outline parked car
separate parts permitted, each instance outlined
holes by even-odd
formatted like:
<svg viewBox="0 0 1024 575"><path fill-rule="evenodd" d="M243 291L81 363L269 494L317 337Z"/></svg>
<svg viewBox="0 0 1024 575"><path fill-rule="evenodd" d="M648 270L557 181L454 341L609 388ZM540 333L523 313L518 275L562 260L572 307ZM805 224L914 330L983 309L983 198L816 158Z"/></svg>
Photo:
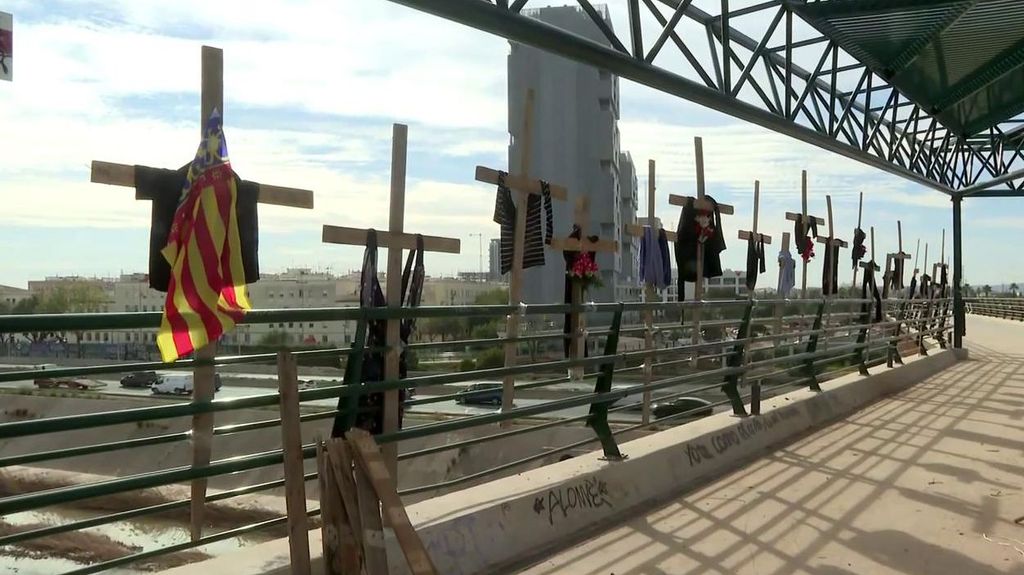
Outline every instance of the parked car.
<svg viewBox="0 0 1024 575"><path fill-rule="evenodd" d="M483 405L501 405L503 394L503 384L495 382L473 383L457 394L456 403L470 405L470 404Z"/></svg>
<svg viewBox="0 0 1024 575"><path fill-rule="evenodd" d="M160 381L160 377L155 371L145 371L143 372L133 372L120 379L120 386L127 388L148 388Z"/></svg>
<svg viewBox="0 0 1024 575"><path fill-rule="evenodd" d="M709 401L695 397L682 397L653 404L652 411L656 418L662 418L683 413L688 411L688 417L704 417L712 415L714 410L713 407Z"/></svg>
<svg viewBox="0 0 1024 575"><path fill-rule="evenodd" d="M152 393L159 395L191 395L193 392L194 380L192 374L168 374L160 377L158 382L151 387ZM221 379L219 374L215 374L215 391L219 391L221 387Z"/></svg>

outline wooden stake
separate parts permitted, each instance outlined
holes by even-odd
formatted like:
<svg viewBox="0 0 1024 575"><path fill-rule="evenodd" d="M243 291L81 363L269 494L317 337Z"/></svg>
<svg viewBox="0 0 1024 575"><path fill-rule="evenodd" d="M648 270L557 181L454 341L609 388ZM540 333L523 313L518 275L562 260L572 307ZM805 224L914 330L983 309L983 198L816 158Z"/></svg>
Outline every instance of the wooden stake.
<svg viewBox="0 0 1024 575"><path fill-rule="evenodd" d="M706 191L702 139L695 136L694 142L697 192L696 197L670 195L669 200L671 205L683 207L690 201L694 201L694 207L700 209L711 209L710 203L705 199ZM694 300L698 302L702 301L704 293L704 244L700 241L697 246L696 259L696 282L694 282ZM695 345L701 342L701 308L698 304L694 309L692 326L692 340ZM735 213L734 206L717 202L719 213L725 215L731 215ZM680 301L685 300L685 293L678 294ZM683 286L685 292L685 282L681 282ZM696 365L696 353L694 359Z"/></svg>
<svg viewBox="0 0 1024 575"><path fill-rule="evenodd" d="M807 229L812 221L818 225L825 225L825 220L807 213L808 206L807 195L807 172L803 169L801 179L801 213L796 213L786 212L786 219L789 221L798 221L802 222L801 229L801 237L794 240L798 242L803 238L807 237ZM807 298L807 268L808 262L801 257L802 265L801 298ZM799 250L797 250L797 256L799 257Z"/></svg>
<svg viewBox="0 0 1024 575"><path fill-rule="evenodd" d="M290 572L297 575L309 575L311 571L308 532L309 528L306 502L304 460L302 444L298 388L297 367L294 356L287 350L278 351L277 360L284 473L285 479L285 498L287 513L291 567Z"/></svg>
<svg viewBox="0 0 1024 575"><path fill-rule="evenodd" d="M574 221L580 232L580 239L568 238L553 238L550 244L553 248L568 252L581 252L614 253L618 251L618 242L610 240L599 240L593 243L587 239L590 218L588 197L582 195L577 197L574 212ZM574 359L580 359L585 356L584 349L586 344L585 331L585 315L573 310L570 314L570 334L571 338L570 357ZM574 282L572 286L571 304L576 305L582 304L583 299L583 288L578 282ZM584 367L571 367L570 372L570 378L577 381L583 378Z"/></svg>
<svg viewBox="0 0 1024 575"><path fill-rule="evenodd" d="M397 492L397 488L376 444L368 434L361 430L351 430L347 438L356 456L357 468L366 474L382 504L383 512L393 530L413 575L436 575L437 571L421 540L415 531ZM371 569L369 573L378 573Z"/></svg>
<svg viewBox="0 0 1024 575"><path fill-rule="evenodd" d="M826 250L830 251L836 246L841 248L845 248L849 245L845 241L834 237L834 225L831 196L826 194L827 213L828 221L828 237L817 236L816 241L824 245ZM831 278L832 266L838 266L838 256L835 261L830 261L826 256L826 266L825 273L827 278ZM822 287L823 296L827 298L831 298L831 294L824 295L825 288L824 281ZM838 280L837 285L832 287L838 288Z"/></svg>
<svg viewBox="0 0 1024 575"><path fill-rule="evenodd" d="M201 52L200 132L201 138L214 109L218 110L223 118L225 114L223 103L223 50L203 45ZM258 184L258 203L313 209L313 191ZM195 415L192 421L193 449L192 466L203 467L210 463L214 417L211 412ZM135 188L135 166L93 160L91 168L90 182ZM193 542L201 539L208 479L201 478L191 481L190 532ZM198 367L193 370L193 390L192 403L197 404L211 402L215 392L215 368L211 365ZM214 362L218 343L211 343L195 351L195 358L202 361ZM136 189L136 199L150 199Z"/></svg>
<svg viewBox="0 0 1024 575"><path fill-rule="evenodd" d="M416 235L404 232L405 185L407 162L408 126L394 123L392 138L392 158L389 203L389 226L387 232L377 232L378 245L388 248L386 275L386 298L388 308L399 308L403 306L401 287L403 260L403 249L413 249L416 244ZM401 340L400 335L401 319L388 319L386 323L386 343L384 377L389 380L397 380L400 376ZM322 230L322 240L326 243L365 246L367 235L369 230L325 225ZM399 389L384 391L383 433L392 433L399 429L400 402ZM453 238L424 236L424 250L433 252L460 253L461 241ZM383 446L384 456L388 463L392 476L397 477L397 445L389 443Z"/></svg>
<svg viewBox="0 0 1024 575"><path fill-rule="evenodd" d="M858 212L857 229L860 230L862 225L863 192L859 192ZM853 267L853 285L856 289L859 266L855 265Z"/></svg>

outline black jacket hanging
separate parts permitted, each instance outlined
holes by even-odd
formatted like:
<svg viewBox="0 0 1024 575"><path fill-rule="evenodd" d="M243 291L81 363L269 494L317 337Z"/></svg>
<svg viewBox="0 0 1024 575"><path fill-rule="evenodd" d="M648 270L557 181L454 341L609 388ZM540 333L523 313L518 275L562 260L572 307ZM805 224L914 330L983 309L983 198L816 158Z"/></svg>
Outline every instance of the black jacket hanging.
<svg viewBox="0 0 1024 575"><path fill-rule="evenodd" d="M683 207L682 216L678 224L675 251L678 275L678 298L681 302L684 298L684 282L697 282L696 263L700 233L697 219L698 211L694 205L694 199L690 198ZM710 196L705 196L705 200L709 201L713 207L713 231L704 243L704 253L702 274L704 278L718 277L722 275L721 254L726 248L718 203Z"/></svg>
<svg viewBox="0 0 1024 575"><path fill-rule="evenodd" d="M544 245L550 243L553 232L553 210L549 183L541 180L541 196L530 194L527 199L526 226L524 233L523 269L545 265ZM493 221L500 225L501 274L508 273L512 266L516 213L517 207L505 182L508 173L498 172L498 186ZM542 228L541 217L543 211L544 223Z"/></svg>
<svg viewBox="0 0 1024 575"><path fill-rule="evenodd" d="M877 323L882 321L882 300L875 278L875 264L872 260L865 269L862 286L861 299L867 300L870 297L874 299L874 317L873 321ZM862 315L867 313L869 304L865 302L861 306Z"/></svg>
<svg viewBox="0 0 1024 575"><path fill-rule="evenodd" d="M367 321L367 333L361 373L358 381L345 381L344 385L358 385L383 381L385 377L385 353L387 326L387 320L377 319ZM387 301L379 281L377 271L377 239L375 229L367 232L367 240L360 280L360 306L365 308L386 307ZM420 304L425 276L423 238L416 235L416 248L409 253L401 279L400 305L404 307L416 307ZM376 435L383 431L384 408L384 392L360 394L358 404L359 412L355 419L355 426ZM399 358L399 379L407 377L407 355L405 349L415 325L415 320L410 318L401 321L399 334L402 348ZM339 412L335 418L331 437L341 437L348 429L345 422L346 397L339 397L337 408ZM399 392L399 428L401 423L406 392L403 388Z"/></svg>
<svg viewBox="0 0 1024 575"><path fill-rule="evenodd" d="M853 237L852 256L853 269L856 269L859 262L865 257L867 250L865 245L866 235L860 228L855 228Z"/></svg>
<svg viewBox="0 0 1024 575"><path fill-rule="evenodd" d="M830 296L838 293L838 279L839 253L840 247L838 243L834 244L830 243L825 245L825 254L823 267L822 286L822 291L824 296Z"/></svg>
<svg viewBox="0 0 1024 575"><path fill-rule="evenodd" d="M893 268L892 273L889 279L890 287L896 290L902 289L905 287L903 278L904 274L904 264L905 260L900 258L893 259ZM922 292L924 289L924 281L922 277Z"/></svg>
<svg viewBox="0 0 1024 575"><path fill-rule="evenodd" d="M178 170L171 170L138 166L134 168L137 198L152 200L149 259L149 283L153 289L163 292L167 291L171 273L169 264L160 252L166 246L189 166L189 164ZM237 189L236 210L240 239L240 245L246 284L256 283L260 278L258 260L258 211L257 207L259 188L258 183L242 180L233 172Z"/></svg>
<svg viewBox="0 0 1024 575"><path fill-rule="evenodd" d="M748 292L752 292L756 285L759 273L765 273L764 241L760 234L752 234L748 240L746 267L746 285Z"/></svg>
<svg viewBox="0 0 1024 575"><path fill-rule="evenodd" d="M575 258L581 252L571 251L563 252L566 272L564 283L564 303L568 304L572 304L572 281L568 273L572 268L575 262ZM563 331L564 339L563 344L564 358L570 358L572 327L571 314L564 314ZM568 237L574 239L581 240L582 232L578 225L574 224L571 232ZM587 236L587 241L594 243L599 240L599 236L593 235ZM587 357L587 346L584 344L584 357ZM596 253L591 251L589 254L594 259Z"/></svg>
<svg viewBox="0 0 1024 575"><path fill-rule="evenodd" d="M797 216L794 226L794 242L796 246L798 254L802 257L805 262L814 257L813 242L811 238L817 236L817 224L815 219L809 216L806 228L803 225L803 214ZM812 232L810 236L806 235L808 231Z"/></svg>

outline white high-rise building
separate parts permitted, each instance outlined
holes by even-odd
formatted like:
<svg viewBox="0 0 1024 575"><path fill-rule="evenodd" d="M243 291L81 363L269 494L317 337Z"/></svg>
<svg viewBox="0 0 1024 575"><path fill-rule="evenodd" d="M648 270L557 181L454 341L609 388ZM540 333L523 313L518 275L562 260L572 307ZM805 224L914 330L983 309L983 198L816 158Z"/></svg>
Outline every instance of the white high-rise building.
<svg viewBox="0 0 1024 575"><path fill-rule="evenodd" d="M523 118L527 92L532 89L535 95L529 163L531 176L564 186L570 191L567 202L554 201L554 233L562 238L571 231L575 201L581 194L589 198L590 219L588 233L619 242L619 253L598 255L597 263L602 273L602 287L590 289L587 298L596 301L614 301L637 298L632 239L623 233L623 225L634 220L637 203L636 177L631 158L619 149L619 95L618 78L609 73L523 44L513 43L508 59L509 125L512 140L509 150L509 164L514 172L521 163ZM562 302L564 294L565 262L560 253L547 249L545 266L524 271L523 298L528 304ZM607 44L607 40L587 14L575 6L523 10L523 14L573 32L596 42ZM606 7L600 5L598 9L610 27L611 23Z"/></svg>

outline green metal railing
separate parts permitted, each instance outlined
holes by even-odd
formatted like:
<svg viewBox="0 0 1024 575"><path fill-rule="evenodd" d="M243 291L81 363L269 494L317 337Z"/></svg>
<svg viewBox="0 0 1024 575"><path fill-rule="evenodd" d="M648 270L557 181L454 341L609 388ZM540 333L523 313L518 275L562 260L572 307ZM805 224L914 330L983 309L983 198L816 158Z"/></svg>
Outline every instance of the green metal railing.
<svg viewBox="0 0 1024 575"><path fill-rule="evenodd" d="M362 330L369 320L402 318L540 316L574 312L614 318L610 325L594 327L587 335L604 348L587 358L542 360L508 367L426 375L354 385L330 385L298 391L304 423L352 415L359 395L403 388L419 388L517 376L516 393L545 389L561 397L506 410L440 418L376 436L380 444L437 438L437 443L400 453L402 462L563 426L585 425L593 429L593 437L548 449L538 446L532 455L442 481L402 489L404 496L448 490L599 442L606 456L619 457L618 437L633 432L658 429L688 420L707 407L666 414L650 423L623 416L641 404L644 392L660 392L659 403L682 397L724 394L710 403L713 409L728 406L734 413L758 412L762 397L803 386L817 389L820 381L856 369L862 373L891 359L897 340L917 338L923 352L925 336L945 347L949 323L949 300L884 302L885 321L870 324L871 300L756 300L568 305L464 306L407 309L340 309L260 310L247 313L244 323L276 323L288 321L356 321ZM46 508L73 509L80 501L283 465L282 449L239 454L201 466L180 466L89 483L4 496L0 501L0 516ZM177 403L104 411L84 414L0 423L0 447L20 438L280 405L278 392L205 402ZM0 333L135 329L157 329L160 313L14 316L0 316ZM0 456L0 473L14 465L60 466L60 460L189 441L191 432L165 433L41 451L25 449ZM134 521L189 505L187 498L0 536L0 549L39 538L126 521ZM652 350L619 351L622 337L647 331L645 326L623 325L623 319L647 310L682 317L684 309L701 305L706 340L695 344L692 326L665 321L652 327L656 334L674 335ZM234 527L190 542L142 552L69 571L77 575L92 573L280 526L285 517ZM72 377L160 369L192 369L201 363L192 359L172 363L140 362L98 366L0 372L0 385L42 377ZM509 340L497 337L410 344L409 350L501 346ZM283 487L283 479L212 493L206 501L223 501ZM221 437L280 426L280 418L272 418L215 427L213 434ZM408 424L415 410L474 394L463 391L411 399L406 404ZM217 357L212 363L218 367L272 362L275 353ZM348 358L353 347L322 350L293 350L297 360L328 357ZM445 443L447 434L516 421L517 426ZM565 336L561 333L524 335L511 341L561 344ZM571 382L566 374L571 367L583 367L587 373L573 390L558 386ZM310 406L308 401L340 400L341 410ZM648 383L640 378L645 360L650 362L654 374ZM635 385L613 388L616 378L630 377ZM316 457L314 443L302 446L305 459ZM558 412L586 407L586 413L566 415ZM723 339L707 341L717 330ZM593 391L578 391L586 383Z"/></svg>
<svg viewBox="0 0 1024 575"><path fill-rule="evenodd" d="M1024 321L1024 298L1003 298L987 297L985 298L965 298L966 313L1019 321Z"/></svg>

